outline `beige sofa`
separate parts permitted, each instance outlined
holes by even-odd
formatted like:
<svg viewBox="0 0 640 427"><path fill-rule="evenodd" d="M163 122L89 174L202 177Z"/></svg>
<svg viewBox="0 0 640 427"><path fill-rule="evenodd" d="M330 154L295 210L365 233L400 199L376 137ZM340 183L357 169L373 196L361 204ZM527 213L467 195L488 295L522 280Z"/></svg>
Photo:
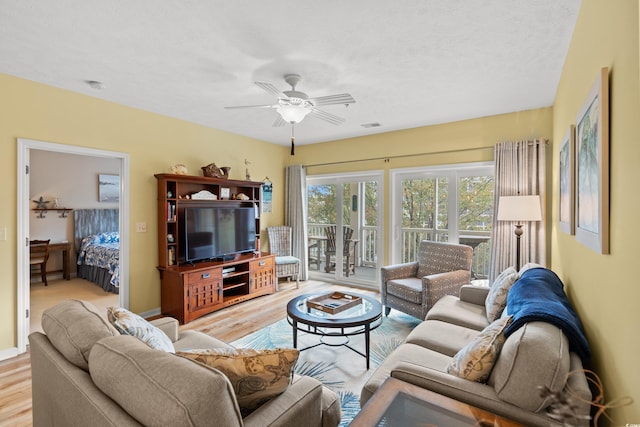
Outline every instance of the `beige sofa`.
<svg viewBox="0 0 640 427"><path fill-rule="evenodd" d="M33 426L170 426L298 426L302 418L308 426L326 427L339 425L341 415L340 402L335 393L326 388L316 379L296 375L286 391L269 401L247 416L242 417L230 382L221 372L167 352L152 349L135 337L121 335L91 304L81 301L69 300L45 311L43 318L43 328L46 334L35 332L29 336L32 373ZM176 350L229 347L226 343L197 331L178 331L178 322L169 317L152 322L170 337Z"/></svg>
<svg viewBox="0 0 640 427"><path fill-rule="evenodd" d="M468 344L490 323L487 319L485 301L489 292L489 287L466 285L461 288L460 297L446 296L439 300L428 313L425 320L412 331L404 343L395 350L374 373L363 387L361 394L362 407L389 376L408 382L467 403L530 426L559 426L563 424L552 419L547 412L550 402L549 398L541 397L538 387L545 385L554 391L571 389L576 397L577 413L585 418L589 416L591 395L581 360L574 351L570 353L567 338L559 328L547 322L529 322L507 338L486 383L470 381L448 373L447 369L457 352ZM572 425L588 425L588 420L572 420Z"/></svg>

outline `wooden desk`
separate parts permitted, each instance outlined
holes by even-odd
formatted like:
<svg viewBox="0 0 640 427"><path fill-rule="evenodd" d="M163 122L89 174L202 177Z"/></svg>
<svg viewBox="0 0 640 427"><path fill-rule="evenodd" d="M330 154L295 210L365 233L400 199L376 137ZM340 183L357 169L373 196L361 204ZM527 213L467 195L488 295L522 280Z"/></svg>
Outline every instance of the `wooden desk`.
<svg viewBox="0 0 640 427"><path fill-rule="evenodd" d="M452 425L465 426L525 427L523 425L462 402L403 381L390 377L383 384L366 403L364 407L354 419L349 427L396 426L448 426Z"/></svg>
<svg viewBox="0 0 640 427"><path fill-rule="evenodd" d="M71 246L70 242L58 242L54 243L49 243L49 253L62 252L62 270L47 270L47 274L59 273L62 272L64 280L70 280L70 256Z"/></svg>

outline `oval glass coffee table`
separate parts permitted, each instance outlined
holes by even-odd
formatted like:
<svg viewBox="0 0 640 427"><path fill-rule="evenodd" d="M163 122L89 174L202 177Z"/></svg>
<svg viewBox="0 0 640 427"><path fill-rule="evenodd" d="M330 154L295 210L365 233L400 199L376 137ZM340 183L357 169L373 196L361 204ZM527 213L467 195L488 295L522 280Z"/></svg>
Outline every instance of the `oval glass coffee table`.
<svg viewBox="0 0 640 427"><path fill-rule="evenodd" d="M366 358L367 370L370 366L370 332L382 324L382 307L380 302L371 297L354 293L340 294L346 297L339 299L336 296L335 305L332 301L332 296L337 293L305 293L293 299L287 304L287 320L293 329L293 347L297 348L298 331L320 336L320 343L299 350L304 351L321 345L334 346L344 346ZM364 334L365 340L365 349L364 353L352 347L349 341L350 336ZM328 339L340 336L345 339L334 343ZM340 307L341 302L345 304Z"/></svg>

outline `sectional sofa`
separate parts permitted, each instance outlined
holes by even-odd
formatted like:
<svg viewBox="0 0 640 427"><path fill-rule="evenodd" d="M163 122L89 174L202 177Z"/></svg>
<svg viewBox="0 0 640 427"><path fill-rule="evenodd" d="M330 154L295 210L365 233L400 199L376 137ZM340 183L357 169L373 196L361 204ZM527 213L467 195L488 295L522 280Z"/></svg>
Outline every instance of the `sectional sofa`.
<svg viewBox="0 0 640 427"><path fill-rule="evenodd" d="M295 375L285 391L244 417L241 412L229 379L219 371L165 351L153 349L137 338L120 334L90 303L74 300L68 300L45 311L42 322L45 333L34 332L29 336L32 373L33 419L35 427L46 426L173 426L299 426L302 419L307 426L334 427L340 423L341 411L338 396L313 378ZM197 331L179 331L177 321L169 317L151 322L168 336L176 350L199 349L231 349L228 344Z"/></svg>
<svg viewBox="0 0 640 427"><path fill-rule="evenodd" d="M506 307L493 323L487 316L487 298L492 295L488 286L463 285L459 296L445 296L430 309L425 320L412 331L404 343L395 350L372 375L361 391L362 407L389 376L393 377L456 399L529 426L563 426L563 421L557 418L563 409L554 406L554 393L562 392L571 397L574 412L565 425L588 426L589 421L591 394L583 368L583 359L588 359L588 349L583 341L578 341L563 323L547 317L546 308L562 299L566 307L562 284L552 271L536 266L526 266L521 275L513 270L511 289L502 289ZM471 375L491 362L487 376L479 381L467 379L454 369L464 349L469 349L494 322L498 323L515 327L506 338L503 333L501 347L491 360L484 360L480 363L463 361L461 371ZM537 298L536 284L554 290L542 304L544 313L535 317L533 311L539 311L539 305L528 303ZM517 310L518 306L527 308L524 316L516 319L508 312Z"/></svg>

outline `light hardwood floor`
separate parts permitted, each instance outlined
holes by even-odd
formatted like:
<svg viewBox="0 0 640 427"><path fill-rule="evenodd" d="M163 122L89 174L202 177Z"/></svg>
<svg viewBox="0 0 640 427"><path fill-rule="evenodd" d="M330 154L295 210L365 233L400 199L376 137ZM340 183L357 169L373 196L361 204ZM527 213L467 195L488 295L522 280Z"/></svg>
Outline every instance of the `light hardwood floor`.
<svg viewBox="0 0 640 427"><path fill-rule="evenodd" d="M78 278L74 278L70 280L49 280L49 286L44 286L41 282L31 284L30 297L30 332L42 331L40 320L43 312L47 308L53 306L62 301L69 298L79 299L91 302L100 310L106 309L106 307L119 305L119 297L117 294L106 292L99 286L89 281Z"/></svg>
<svg viewBox="0 0 640 427"><path fill-rule="evenodd" d="M180 327L181 330L197 330L228 342L235 340L256 331L265 326L283 319L286 315L286 304L293 298L303 293L312 292L350 291L379 298L379 292L366 289L358 289L316 281L300 282L300 289L295 289L295 283L280 282L280 291L274 294L257 298L210 314ZM0 362L0 427L19 427L32 425L31 403L31 376L29 352L14 358ZM108 303L104 306L114 304Z"/></svg>

